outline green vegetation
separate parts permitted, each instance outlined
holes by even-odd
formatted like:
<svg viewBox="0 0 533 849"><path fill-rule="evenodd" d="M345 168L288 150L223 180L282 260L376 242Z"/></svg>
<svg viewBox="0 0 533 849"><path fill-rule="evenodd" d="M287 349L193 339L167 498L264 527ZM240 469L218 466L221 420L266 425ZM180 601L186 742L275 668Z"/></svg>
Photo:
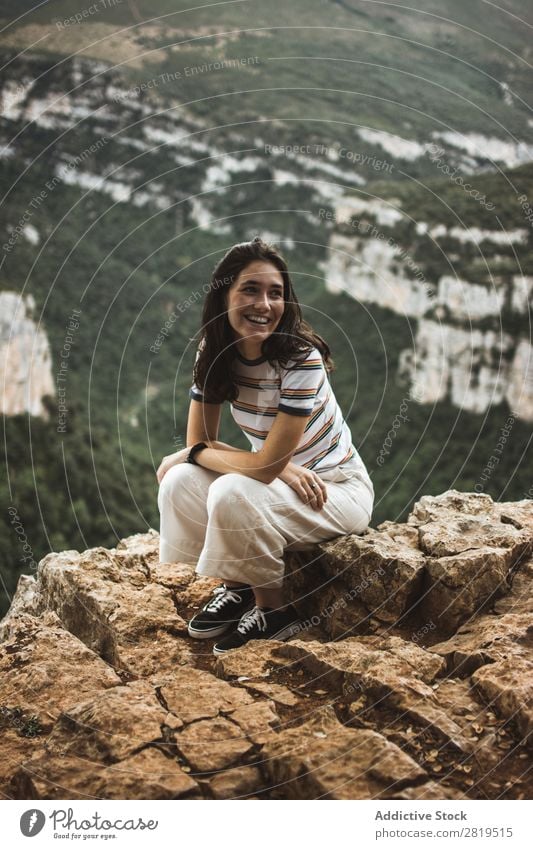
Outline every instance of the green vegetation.
<svg viewBox="0 0 533 849"><path fill-rule="evenodd" d="M31 738L41 735L43 732L43 728L37 715L33 714L28 716L20 706L10 707L1 705L0 708L0 727L9 728L15 728L19 736Z"/></svg>
<svg viewBox="0 0 533 849"><path fill-rule="evenodd" d="M189 384L205 284L216 261L232 242L262 232L280 233L306 319L330 342L336 366L331 382L377 491L373 525L385 519L403 520L417 498L452 488L474 490L510 412L504 403L480 417L441 403L433 409L408 401L408 420L399 428L384 464L376 459L408 390L396 378L400 351L412 347L416 324L383 309L325 291L323 266L330 230L318 213L325 204L311 181L325 176L310 159L304 164L267 155L265 145L333 145L384 159L384 150L358 137L358 127L379 128L422 143L446 128L504 138L531 138L528 107L517 98L510 109L496 80L508 80L515 94L527 98L527 32L518 19L528 10L525 0L512 3L515 19L494 8L479 30L479 4L424 1L418 13L389 5L314 1L200 4L192 1L125 2L108 9L100 22L119 27L137 27L138 17L159 18L156 29L138 36L146 57L137 67L123 65L86 82L72 97L73 104L90 90L115 119L96 111L67 131L0 119L3 144L19 132L14 156L0 159L0 190L3 201L2 243L28 208L41 240L36 247L21 237L2 265L2 289L33 294L38 319L50 339L54 377L58 371L71 310L81 310L66 373L67 406L66 433L58 432L57 400L47 399L48 420L23 415L3 418L5 454L0 458L8 485L1 493L0 560L3 587L0 611L7 607L21 573L31 573L21 539L23 532L35 563L51 551L113 545L123 536L158 526L156 469L162 456L185 444ZM516 273L533 274L532 243L501 246L435 242L417 231L415 222L494 229L527 227L517 196L533 197L533 166L474 176L469 182L496 205L490 212L442 174L427 156L408 163L398 160L385 182L377 170L343 161L337 164L368 181L358 196L395 199L407 219L384 232L409 253L430 284L446 273L486 285L496 278L506 287ZM234 169L228 185L201 196L209 214L231 222L231 233L222 236L197 227L188 198L199 193L212 159L200 151L183 165L179 141L144 153L134 145L144 138L140 114L108 99L105 85L113 80L125 88L177 70L184 73L180 81L159 86L157 96L174 98L170 111L147 117L150 128L175 129L178 121L215 155L243 150L262 159L253 172ZM167 209L114 201L102 193L58 183L37 209L30 206L59 166L104 138L106 142L78 169L139 187L159 182L170 203ZM39 42L39 56L14 58L17 49L10 45L5 80L40 77L31 97L59 96L73 87L71 49L80 27L90 34L91 18L62 32L61 53L46 53L47 40ZM520 499L531 491L531 426L517 421L484 491L501 500ZM29 23L47 23L52 13L45 5L24 16L33 4L6 2L3 19L24 15L8 29L16 35ZM258 56L258 64L187 76L183 70L228 58ZM501 317L503 329L515 337L529 334L528 320L505 308ZM243 448L248 444L225 409L221 437ZM282 185L273 181L275 167L294 173L302 182ZM150 351L172 311L179 316L160 345ZM72 3L54 2L54 19L72 15ZM15 508L22 533L10 519L9 508ZM185 120L205 120L206 130ZM231 35L214 38L217 29Z"/></svg>

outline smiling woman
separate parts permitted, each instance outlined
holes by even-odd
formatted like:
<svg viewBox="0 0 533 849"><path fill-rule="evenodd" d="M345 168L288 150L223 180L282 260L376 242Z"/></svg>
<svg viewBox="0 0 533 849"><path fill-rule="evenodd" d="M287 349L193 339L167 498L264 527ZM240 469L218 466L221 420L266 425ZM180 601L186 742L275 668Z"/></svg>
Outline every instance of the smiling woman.
<svg viewBox="0 0 533 849"><path fill-rule="evenodd" d="M163 458L156 475L160 484L158 503L161 516L159 561L195 564L198 574L219 577L224 581L189 624L189 636L200 639L224 636L213 648L220 655L253 639L287 639L303 627L293 606L283 604L284 550L289 547L302 549L348 533L362 533L370 522L374 498L373 486L329 383L328 373L333 367L328 344L303 319L285 261L277 249L258 238L232 247L215 268L204 306L190 396L187 448ZM218 441L222 404L229 400L232 416L252 444L249 452Z"/></svg>

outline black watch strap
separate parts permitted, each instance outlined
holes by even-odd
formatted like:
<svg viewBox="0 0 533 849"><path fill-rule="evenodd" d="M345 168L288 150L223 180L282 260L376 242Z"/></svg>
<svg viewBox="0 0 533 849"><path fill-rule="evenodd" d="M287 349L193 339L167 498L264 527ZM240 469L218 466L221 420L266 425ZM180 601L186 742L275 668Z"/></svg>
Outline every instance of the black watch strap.
<svg viewBox="0 0 533 849"><path fill-rule="evenodd" d="M187 462L195 465L199 465L195 459L195 455L204 448L208 447L205 442L199 442L194 445L190 448L189 453L187 457Z"/></svg>

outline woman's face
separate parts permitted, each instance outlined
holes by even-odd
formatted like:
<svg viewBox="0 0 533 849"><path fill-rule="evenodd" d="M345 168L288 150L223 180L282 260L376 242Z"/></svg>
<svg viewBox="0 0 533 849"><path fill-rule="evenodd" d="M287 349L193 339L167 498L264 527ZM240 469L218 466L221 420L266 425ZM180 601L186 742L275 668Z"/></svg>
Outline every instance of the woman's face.
<svg viewBox="0 0 533 849"><path fill-rule="evenodd" d="M245 357L261 350L261 344L274 332L282 317L285 308L283 276L274 264L261 260L255 260L245 267L229 287L226 297L226 304L229 322L239 342L246 342L241 351Z"/></svg>

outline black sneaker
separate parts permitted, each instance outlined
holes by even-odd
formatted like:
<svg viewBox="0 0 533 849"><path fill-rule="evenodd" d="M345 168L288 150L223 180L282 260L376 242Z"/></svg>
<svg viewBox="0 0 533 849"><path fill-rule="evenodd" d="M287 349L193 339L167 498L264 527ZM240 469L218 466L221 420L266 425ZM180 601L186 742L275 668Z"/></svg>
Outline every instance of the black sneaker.
<svg viewBox="0 0 533 849"><path fill-rule="evenodd" d="M210 599L196 615L188 622L188 632L191 637L199 639L207 639L216 637L235 627L245 612L251 609L255 604L254 594L251 586L247 585L236 587L227 587L224 583L213 590L214 598Z"/></svg>
<svg viewBox="0 0 533 849"><path fill-rule="evenodd" d="M256 607L243 615L236 629L225 637L213 647L213 654L221 655L235 648L241 647L251 640L262 639L270 639L285 640L303 630L303 626L294 608L289 605L285 611Z"/></svg>

